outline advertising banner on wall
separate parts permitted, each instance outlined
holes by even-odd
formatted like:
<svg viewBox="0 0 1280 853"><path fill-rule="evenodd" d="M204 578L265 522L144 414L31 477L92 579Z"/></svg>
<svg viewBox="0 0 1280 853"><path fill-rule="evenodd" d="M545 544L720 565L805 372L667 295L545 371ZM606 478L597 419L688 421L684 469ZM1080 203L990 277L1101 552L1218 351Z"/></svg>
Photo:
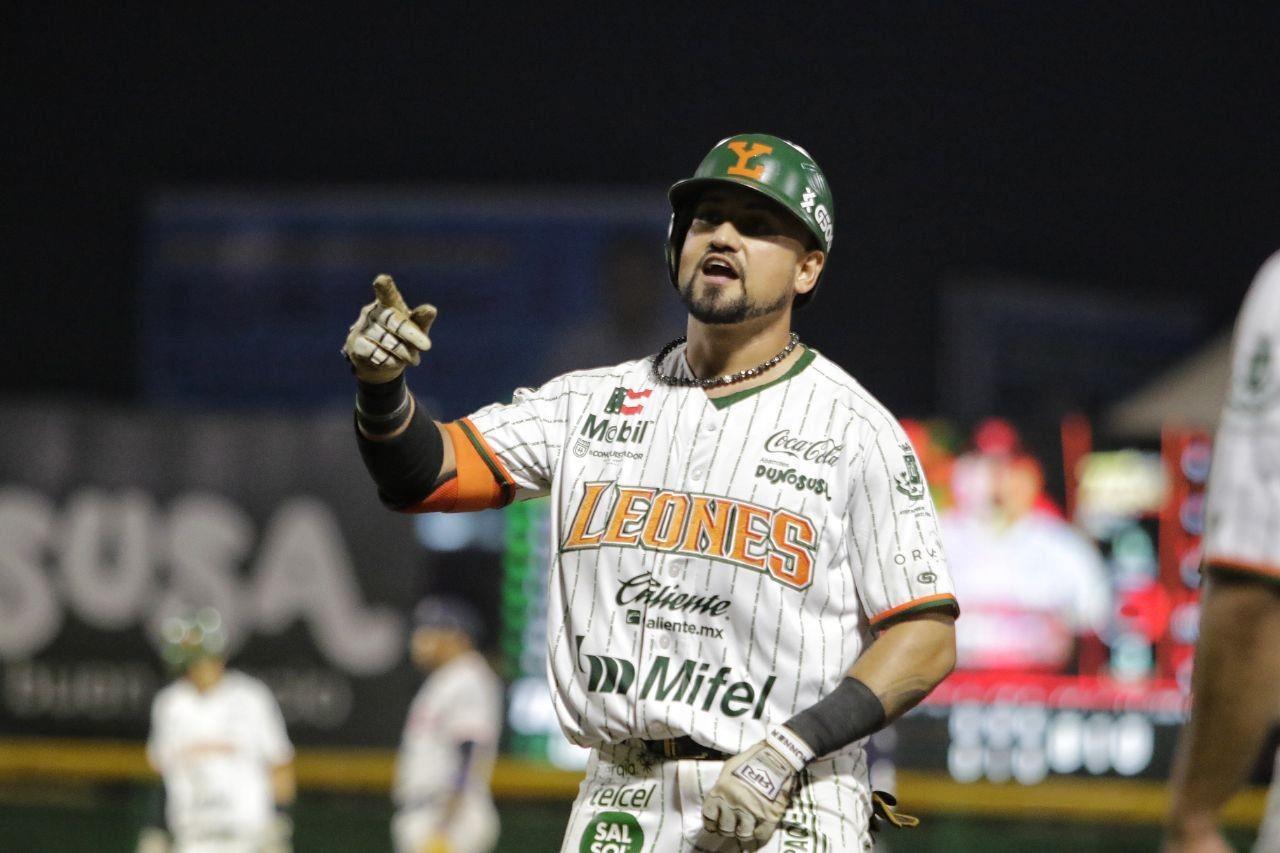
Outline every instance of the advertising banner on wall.
<svg viewBox="0 0 1280 853"><path fill-rule="evenodd" d="M11 735L141 738L146 734L151 696L170 676L160 659L163 620L203 605L217 609L228 632L232 665L266 680L281 702L293 739L300 744L393 745L418 679L405 657L407 616L421 590L428 551L415 539L413 519L384 510L361 464L347 411L280 416L177 413L8 403L0 412L0 612L0 732Z"/></svg>

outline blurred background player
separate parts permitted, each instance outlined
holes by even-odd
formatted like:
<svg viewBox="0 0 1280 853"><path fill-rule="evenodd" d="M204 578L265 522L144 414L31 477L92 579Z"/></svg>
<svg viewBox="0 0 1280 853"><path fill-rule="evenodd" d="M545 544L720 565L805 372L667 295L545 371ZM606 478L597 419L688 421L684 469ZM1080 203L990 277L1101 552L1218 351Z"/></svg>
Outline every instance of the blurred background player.
<svg viewBox="0 0 1280 853"><path fill-rule="evenodd" d="M292 748L277 701L265 684L243 673L225 668L226 635L218 612L205 607L189 618L173 618L163 624L164 657L179 677L157 693L152 706L147 754L152 766L163 776L164 809L139 836L138 853L288 853L291 849L292 825L288 813L296 794Z"/></svg>
<svg viewBox="0 0 1280 853"><path fill-rule="evenodd" d="M498 839L499 819L489 787L502 724L503 685L479 650L483 635L482 621L475 609L461 599L431 596L415 607L410 652L414 664L429 674L410 706L397 758L394 797L397 810L391 827L397 853L479 853L491 850Z"/></svg>
<svg viewBox="0 0 1280 853"><path fill-rule="evenodd" d="M1277 380L1274 348L1280 337L1280 253L1263 265L1246 297L1237 323L1233 348L1231 385L1217 436L1209 491L1203 567L1205 582L1192 684L1192 713L1181 735L1174 767L1165 851L1231 851L1219 829L1219 811L1243 783L1280 708L1280 384ZM1274 785L1255 850L1280 851L1280 808Z"/></svg>

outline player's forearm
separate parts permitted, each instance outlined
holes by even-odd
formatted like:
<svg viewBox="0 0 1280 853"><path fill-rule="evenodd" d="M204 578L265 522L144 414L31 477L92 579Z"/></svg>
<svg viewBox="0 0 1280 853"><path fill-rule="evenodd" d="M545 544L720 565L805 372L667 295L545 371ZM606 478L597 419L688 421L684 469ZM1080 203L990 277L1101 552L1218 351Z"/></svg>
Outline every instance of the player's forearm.
<svg viewBox="0 0 1280 853"><path fill-rule="evenodd" d="M951 615L924 613L889 625L857 660L848 674L865 684L882 703L885 713L885 723L892 722L922 700L954 669L956 658L954 619Z"/></svg>
<svg viewBox="0 0 1280 853"><path fill-rule="evenodd" d="M402 375L390 381L378 384L358 382L356 409L356 429L361 455L367 469L377 485L382 498L389 506L400 508L422 500L453 473L452 445L439 426L413 399Z"/></svg>
<svg viewBox="0 0 1280 853"><path fill-rule="evenodd" d="M772 729L767 737L776 748L788 754L794 762L805 763L874 733L923 699L953 668L955 660L954 629L952 616L924 614L889 627L857 661L837 688L814 705L795 715L779 728ZM791 738L792 733L800 739L799 744Z"/></svg>
<svg viewBox="0 0 1280 853"><path fill-rule="evenodd" d="M1245 780L1277 711L1276 696L1280 694L1280 592L1263 582L1218 575L1211 578L1202 601L1200 632L1195 658L1192 689L1192 713L1180 737L1171 782L1170 826L1173 833L1215 821L1218 812Z"/></svg>

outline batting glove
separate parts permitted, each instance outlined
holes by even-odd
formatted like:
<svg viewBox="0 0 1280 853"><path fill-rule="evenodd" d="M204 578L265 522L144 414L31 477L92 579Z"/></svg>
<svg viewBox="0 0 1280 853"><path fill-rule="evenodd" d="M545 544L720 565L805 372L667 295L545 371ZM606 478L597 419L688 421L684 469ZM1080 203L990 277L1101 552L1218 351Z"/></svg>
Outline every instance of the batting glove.
<svg viewBox="0 0 1280 853"><path fill-rule="evenodd" d="M783 726L774 726L765 739L727 761L717 781L705 799L702 810L704 828L709 832L733 837L740 841L766 842L776 829L788 805L797 774L815 757L812 751L800 738Z"/></svg>
<svg viewBox="0 0 1280 853"><path fill-rule="evenodd" d="M356 321L351 327L342 351L352 365L358 380L370 383L383 383L396 379L407 366L420 364L420 353L430 349L431 343L427 333L437 314L436 308L426 303L410 311L390 275L378 275L373 284L376 298L362 309Z"/></svg>

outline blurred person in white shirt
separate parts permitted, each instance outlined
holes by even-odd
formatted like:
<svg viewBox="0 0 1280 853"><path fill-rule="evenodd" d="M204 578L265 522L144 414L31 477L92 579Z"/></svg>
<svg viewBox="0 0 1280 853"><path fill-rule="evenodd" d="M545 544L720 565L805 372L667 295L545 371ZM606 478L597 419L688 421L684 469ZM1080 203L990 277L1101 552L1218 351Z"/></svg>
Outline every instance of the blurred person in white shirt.
<svg viewBox="0 0 1280 853"><path fill-rule="evenodd" d="M166 659L180 677L158 692L152 705L147 755L164 782L164 809L139 836L138 853L288 853L291 849L292 825L288 812L296 793L293 765L294 754L278 704L267 685L243 673L225 668L226 637L218 613L206 607L191 617L167 620L163 628Z"/></svg>
<svg viewBox="0 0 1280 853"><path fill-rule="evenodd" d="M474 607L456 598L434 597L425 599L415 608L410 650L415 665L429 674L410 706L397 759L393 797L396 807L391 831L397 853L477 853L491 850L498 839L499 820L489 787L502 724L503 685L479 650L483 633L482 623Z"/></svg>
<svg viewBox="0 0 1280 853"><path fill-rule="evenodd" d="M1065 520L1044 496L1041 464L1011 447L1007 452L970 454L957 460L952 474L956 505L941 515L941 531L955 583L966 603L966 619L957 623L958 668L1058 672L1069 669L1081 635L1102 635L1108 627L1112 606L1111 588L1104 560L1094 544Z"/></svg>

